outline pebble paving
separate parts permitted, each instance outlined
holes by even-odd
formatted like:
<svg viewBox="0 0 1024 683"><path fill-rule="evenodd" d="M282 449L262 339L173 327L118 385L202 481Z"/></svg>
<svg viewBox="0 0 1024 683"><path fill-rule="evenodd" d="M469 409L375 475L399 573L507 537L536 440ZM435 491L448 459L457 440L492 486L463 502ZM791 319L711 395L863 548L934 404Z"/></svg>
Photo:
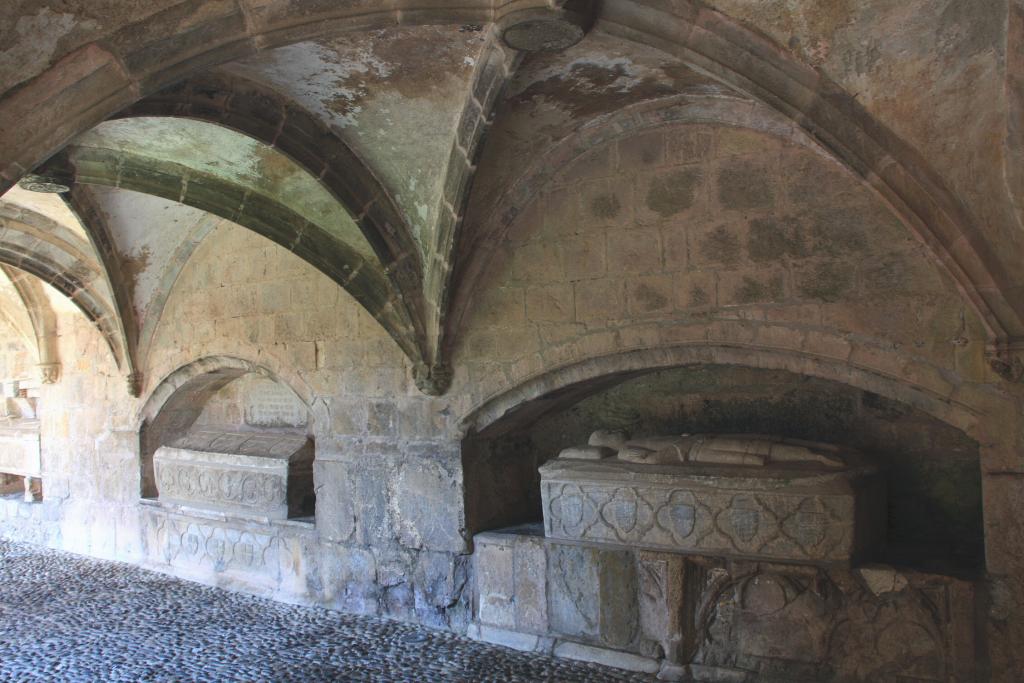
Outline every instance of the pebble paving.
<svg viewBox="0 0 1024 683"><path fill-rule="evenodd" d="M482 644L450 634L392 621L285 604L188 582L126 564L94 560L61 552L0 540L0 681L282 681L464 682L488 681L531 682L540 681L634 682L654 680L647 676Z"/></svg>

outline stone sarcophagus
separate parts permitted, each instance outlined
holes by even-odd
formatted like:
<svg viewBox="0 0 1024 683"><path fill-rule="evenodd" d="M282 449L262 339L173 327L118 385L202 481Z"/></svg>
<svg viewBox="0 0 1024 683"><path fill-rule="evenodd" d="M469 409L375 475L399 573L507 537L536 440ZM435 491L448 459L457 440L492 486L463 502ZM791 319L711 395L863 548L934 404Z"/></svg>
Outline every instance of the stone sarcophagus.
<svg viewBox="0 0 1024 683"><path fill-rule="evenodd" d="M885 485L876 468L858 454L822 444L761 436L689 435L629 440L623 433L596 431L587 446L565 449L558 458L540 467L545 534L549 538L605 543L646 549L810 563L849 563L872 552L884 539Z"/></svg>
<svg viewBox="0 0 1024 683"><path fill-rule="evenodd" d="M0 481L6 478L1 475L14 475L22 478L21 486L24 491L24 499L27 503L40 499L41 457L39 423L34 420L19 420L7 425L0 425ZM5 491L8 487L0 483L0 491Z"/></svg>
<svg viewBox="0 0 1024 683"><path fill-rule="evenodd" d="M313 474L312 469L314 450L312 441L305 435L293 434L248 432L194 431L170 445L159 448L155 453L154 462L159 500L192 507L271 519L312 515Z"/></svg>
<svg viewBox="0 0 1024 683"><path fill-rule="evenodd" d="M39 477L41 472L40 440L38 422L33 422L26 424L0 425L0 472L26 477Z"/></svg>

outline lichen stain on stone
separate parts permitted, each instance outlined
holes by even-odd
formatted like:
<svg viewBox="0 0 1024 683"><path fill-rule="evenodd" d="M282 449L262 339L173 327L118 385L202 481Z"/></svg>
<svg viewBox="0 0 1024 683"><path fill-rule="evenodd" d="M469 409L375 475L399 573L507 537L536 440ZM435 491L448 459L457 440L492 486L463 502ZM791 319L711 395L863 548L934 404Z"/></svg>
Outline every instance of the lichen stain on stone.
<svg viewBox="0 0 1024 683"><path fill-rule="evenodd" d="M590 208L591 212L595 217L608 219L616 217L619 213L621 209L621 203L617 196L613 193L607 193L596 196L592 199Z"/></svg>
<svg viewBox="0 0 1024 683"><path fill-rule="evenodd" d="M699 307L707 305L709 302L709 297L706 291L701 286L695 286L691 288L689 305L695 307Z"/></svg>
<svg viewBox="0 0 1024 683"><path fill-rule="evenodd" d="M737 290L735 295L738 302L746 304L751 303L760 303L780 300L783 296L783 285L781 276L777 275L765 282L748 276L744 277L741 285Z"/></svg>
<svg viewBox="0 0 1024 683"><path fill-rule="evenodd" d="M660 292L646 284L641 283L634 291L634 295L641 309L648 312L664 309L668 303L668 299Z"/></svg>
<svg viewBox="0 0 1024 683"><path fill-rule="evenodd" d="M675 92L671 84L661 81L650 75L640 76L628 59L622 58L616 60L598 61L579 60L569 65L565 73L555 74L531 84L512 99L514 104L540 103L561 108L570 112L573 118L588 118L600 113L620 108L639 101L669 96Z"/></svg>
<svg viewBox="0 0 1024 683"><path fill-rule="evenodd" d="M668 217L692 206L694 202L696 189L702 178L702 174L699 169L687 169L667 173L653 178L646 197L646 203L649 209L664 217Z"/></svg>
<svg viewBox="0 0 1024 683"><path fill-rule="evenodd" d="M806 297L827 302L834 302L839 300L850 291L854 283L854 277L852 269L842 264L830 263L817 264L813 269L798 285L799 293Z"/></svg>
<svg viewBox="0 0 1024 683"><path fill-rule="evenodd" d="M818 212L811 217L811 226L810 230L815 252L830 255L839 255L853 253L862 253L868 250L868 241L862 226L863 217L847 211L828 210Z"/></svg>
<svg viewBox="0 0 1024 683"><path fill-rule="evenodd" d="M740 209L756 208L768 206L773 203L774 193L766 181L769 174L763 169L751 166L747 161L740 160L725 164L718 172L718 196L721 203L725 208Z"/></svg>
<svg viewBox="0 0 1024 683"><path fill-rule="evenodd" d="M736 236L724 226L719 226L710 232L701 242L701 250L704 256L709 260L727 264L734 264L739 260L740 252L740 245Z"/></svg>
<svg viewBox="0 0 1024 683"><path fill-rule="evenodd" d="M751 221L748 245L748 250L751 260L762 262L775 262L787 257L799 258L807 255L807 249L801 227L791 218L762 218Z"/></svg>
<svg viewBox="0 0 1024 683"><path fill-rule="evenodd" d="M129 301L135 302L137 317L141 317L143 313L139 306L136 295L136 290L142 276L149 270L151 258L151 251L147 246L134 251L131 255L120 254L121 277L127 291Z"/></svg>
<svg viewBox="0 0 1024 683"><path fill-rule="evenodd" d="M908 265L902 256L894 254L885 254L864 270L864 282L869 291L884 292L888 291L893 292L907 289L913 284Z"/></svg>

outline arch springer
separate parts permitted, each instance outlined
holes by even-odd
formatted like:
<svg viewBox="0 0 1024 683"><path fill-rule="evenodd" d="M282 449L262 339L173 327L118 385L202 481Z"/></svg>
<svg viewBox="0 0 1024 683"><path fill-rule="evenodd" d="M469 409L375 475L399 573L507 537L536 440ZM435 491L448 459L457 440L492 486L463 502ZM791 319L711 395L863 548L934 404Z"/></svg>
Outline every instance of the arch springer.
<svg viewBox="0 0 1024 683"><path fill-rule="evenodd" d="M425 363L417 363L413 370L414 381L418 389L425 394L431 396L440 396L446 393L451 385L453 373L451 365L447 363L435 363L429 365Z"/></svg>

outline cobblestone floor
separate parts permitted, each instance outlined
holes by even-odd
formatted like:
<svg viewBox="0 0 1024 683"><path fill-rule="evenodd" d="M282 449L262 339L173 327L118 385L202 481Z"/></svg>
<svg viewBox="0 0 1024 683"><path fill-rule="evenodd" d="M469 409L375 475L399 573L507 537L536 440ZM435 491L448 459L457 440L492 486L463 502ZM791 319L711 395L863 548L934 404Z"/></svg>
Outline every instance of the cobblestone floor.
<svg viewBox="0 0 1024 683"><path fill-rule="evenodd" d="M183 581L128 565L100 561L0 540L0 681L410 681L591 681L649 681L645 676L485 645L455 636L386 620L346 615L322 609L292 606Z"/></svg>

